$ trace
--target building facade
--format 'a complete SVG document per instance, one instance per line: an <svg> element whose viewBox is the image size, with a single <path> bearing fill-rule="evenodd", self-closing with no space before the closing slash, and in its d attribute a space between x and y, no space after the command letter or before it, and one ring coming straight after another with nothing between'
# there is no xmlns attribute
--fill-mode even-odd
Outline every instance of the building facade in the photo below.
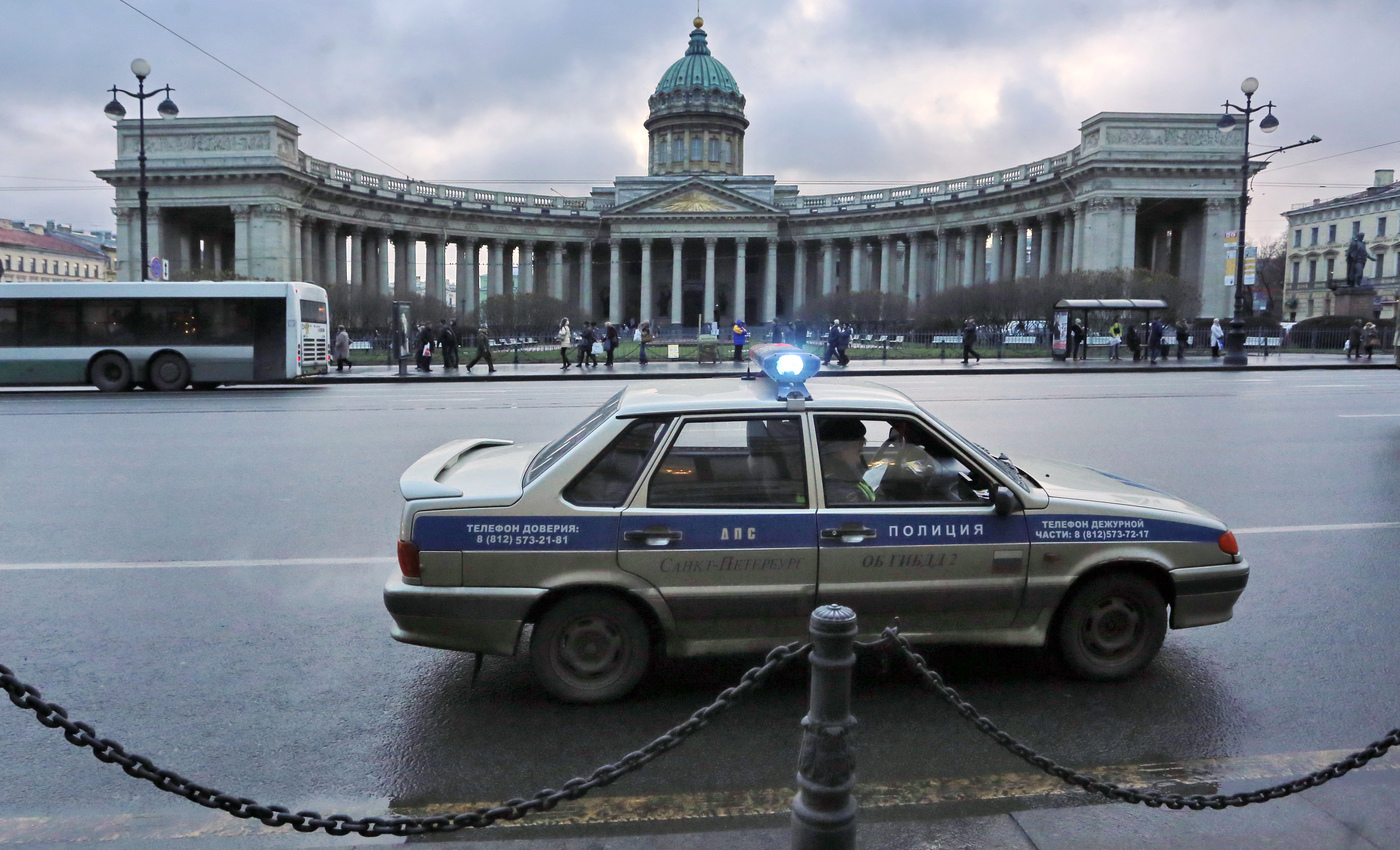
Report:
<svg viewBox="0 0 1400 850"><path fill-rule="evenodd" d="M105 239L106 234L87 234L52 222L42 225L0 220L0 282L60 281L87 281L116 279L116 247Z"/></svg>
<svg viewBox="0 0 1400 850"><path fill-rule="evenodd" d="M1373 186L1359 193L1298 206L1284 214L1288 224L1284 285L1284 318L1291 321L1334 314L1336 300L1334 289L1346 281L1346 252L1354 234L1361 233L1374 260L1367 261L1364 281L1376 287L1376 306L1382 318L1393 318L1395 309L1394 303L1400 291L1400 186L1394 179L1394 169L1375 170Z"/></svg>
<svg viewBox="0 0 1400 850"><path fill-rule="evenodd" d="M744 174L745 101L731 73L713 57L698 17L684 56L666 71L650 100L648 175L620 178L585 197L543 196L419 182L343 167L300 151L297 127L278 117L179 118L147 123L150 253L170 260L175 270L205 269L256 278L305 279L331 286L366 287L403 297L420 276L428 295L446 300L453 257L461 310L477 309L478 275L486 275L485 295L540 292L560 298L582 317L647 319L679 325L742 318L752 323L790 317L811 299L840 292L876 291L918 302L945 289L1029 276L1129 268L1151 268L1200 283L1204 316L1228 316L1233 291L1220 285L1225 273L1224 237L1237 216L1242 135L1218 132L1214 114L1100 113L1082 123L1078 146L1040 160L982 174L906 186L811 196L770 176ZM121 277L139 278L136 121L119 122L115 167L95 172L115 188ZM418 244L427 262L418 268Z"/></svg>

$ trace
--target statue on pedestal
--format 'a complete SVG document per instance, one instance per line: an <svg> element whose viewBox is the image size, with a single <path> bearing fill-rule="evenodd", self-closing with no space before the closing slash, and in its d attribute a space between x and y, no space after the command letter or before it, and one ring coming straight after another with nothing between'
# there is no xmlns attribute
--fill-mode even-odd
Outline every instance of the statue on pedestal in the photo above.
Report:
<svg viewBox="0 0 1400 850"><path fill-rule="evenodd" d="M1370 254L1365 245L1364 234L1357 232L1353 236L1345 254L1346 264L1346 287L1356 287L1362 284L1365 267L1368 260L1375 261L1376 257Z"/></svg>

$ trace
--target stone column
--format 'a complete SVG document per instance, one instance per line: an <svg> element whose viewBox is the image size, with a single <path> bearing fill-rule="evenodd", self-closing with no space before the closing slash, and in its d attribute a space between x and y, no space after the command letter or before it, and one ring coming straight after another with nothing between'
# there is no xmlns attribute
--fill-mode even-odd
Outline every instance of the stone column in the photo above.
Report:
<svg viewBox="0 0 1400 850"><path fill-rule="evenodd" d="M920 233L908 233L907 238L907 261L906 296L912 309L917 306L921 293L920 269L921 257L921 244Z"/></svg>
<svg viewBox="0 0 1400 850"><path fill-rule="evenodd" d="M794 315L803 307L805 299L805 291L807 279L807 244L799 239L795 244L794 271L791 308Z"/></svg>
<svg viewBox="0 0 1400 850"><path fill-rule="evenodd" d="M326 287L334 285L337 281L335 276L336 266L335 260L338 229L337 223L330 221L323 222L321 254L317 280L321 286Z"/></svg>
<svg viewBox="0 0 1400 850"><path fill-rule="evenodd" d="M1060 274L1070 274L1073 270L1073 254L1074 250L1073 241L1076 217L1073 209L1061 210L1056 253L1056 268Z"/></svg>
<svg viewBox="0 0 1400 850"><path fill-rule="evenodd" d="M949 229L945 228L937 234L937 252L934 262L934 294L941 293L947 288L947 283L951 269L950 265L952 258L952 235Z"/></svg>
<svg viewBox="0 0 1400 850"><path fill-rule="evenodd" d="M434 237L431 244L431 249L434 256L434 270L432 278L432 286L434 297L445 304L447 300L447 236L443 234Z"/></svg>
<svg viewBox="0 0 1400 850"><path fill-rule="evenodd" d="M363 273L364 268L363 245L364 225L351 225L350 229L350 259L346 270L345 279L348 285L357 290L364 284Z"/></svg>
<svg viewBox="0 0 1400 850"><path fill-rule="evenodd" d="M735 321L746 321L747 275L747 237L742 237L735 240L736 251L734 293L732 314Z"/></svg>
<svg viewBox="0 0 1400 850"><path fill-rule="evenodd" d="M1137 243L1136 234L1137 213L1140 203L1140 199L1135 197L1122 198L1121 231L1121 254L1120 267L1124 269L1132 269L1136 267L1136 247Z"/></svg>
<svg viewBox="0 0 1400 850"><path fill-rule="evenodd" d="M378 230L375 235L376 245L376 274L378 291L387 295L393 295L393 290L390 274L389 259L390 254L389 247L390 233L386 230Z"/></svg>
<svg viewBox="0 0 1400 850"><path fill-rule="evenodd" d="M302 213L298 210L291 210L288 216L289 229L290 279L295 281L304 279L303 271L304 245L302 234ZM190 253L182 238L182 263L189 263Z"/></svg>
<svg viewBox="0 0 1400 850"><path fill-rule="evenodd" d="M299 279L309 281L315 281L314 262L314 243L313 220L309 217L303 216L299 226L301 254L300 274ZM206 257L203 263L208 265L211 261ZM206 241L206 246L211 246L212 242Z"/></svg>
<svg viewBox="0 0 1400 850"><path fill-rule="evenodd" d="M1041 278L1048 277L1051 273L1054 238L1053 231L1053 219L1051 215L1042 214L1037 217L1037 226L1034 251L1037 276Z"/></svg>
<svg viewBox="0 0 1400 850"><path fill-rule="evenodd" d="M1234 287L1224 285L1226 262L1224 245L1225 233L1238 227L1237 201L1232 199L1212 198L1206 200L1203 221L1203 228L1198 248L1200 260L1202 315L1226 319L1233 315ZM1325 262L1319 262L1319 279L1325 279Z"/></svg>
<svg viewBox="0 0 1400 850"><path fill-rule="evenodd" d="M706 237L704 241L705 249L704 301L702 307L702 323L707 325L715 322L715 253L717 241L717 237Z"/></svg>
<svg viewBox="0 0 1400 850"><path fill-rule="evenodd" d="M991 225L991 244L987 250L990 251L987 278L988 283L1000 282L1002 278L1003 236L1003 224L999 222Z"/></svg>
<svg viewBox="0 0 1400 850"><path fill-rule="evenodd" d="M1073 209L1074 223L1072 242L1072 254L1071 267L1074 272L1084 269L1085 244L1087 235L1086 205L1080 204Z"/></svg>
<svg viewBox="0 0 1400 850"><path fill-rule="evenodd" d="M672 254L670 317L671 325L679 325L683 322L682 309L683 255L684 238L671 238Z"/></svg>
<svg viewBox="0 0 1400 850"><path fill-rule="evenodd" d="M821 240L822 256L822 288L821 292L823 297L829 296L833 293L835 272L834 240L827 238Z"/></svg>
<svg viewBox="0 0 1400 850"><path fill-rule="evenodd" d="M611 238L608 243L610 248L609 291L608 321L618 324L622 319L622 315L621 246L621 238Z"/></svg>
<svg viewBox="0 0 1400 850"><path fill-rule="evenodd" d="M525 294L533 294L535 290L535 261L536 257L535 248L536 243L532 240L523 241L520 251L520 291Z"/></svg>
<svg viewBox="0 0 1400 850"><path fill-rule="evenodd" d="M890 234L879 236L879 241L881 252L881 266L879 278L879 291L883 294L889 294L891 283L891 268L893 264L893 254Z"/></svg>
<svg viewBox="0 0 1400 850"><path fill-rule="evenodd" d="M592 280L593 268L593 241L586 241L580 244L579 260L580 266L580 302L579 307L585 319L591 319L594 305Z"/></svg>
<svg viewBox="0 0 1400 850"><path fill-rule="evenodd" d="M236 275L246 277L250 275L250 229L251 207L247 204L234 204L230 207L234 220L234 247L233 270ZM132 265L134 272L129 279L138 281L142 280L142 272L139 254L139 232L132 237L132 244L136 246L133 252L135 259ZM135 227L139 228L139 219L133 216Z"/></svg>
<svg viewBox="0 0 1400 850"><path fill-rule="evenodd" d="M975 226L964 228L962 233L963 243L963 253L962 284L964 288L971 287L980 275L976 275L977 242L981 235L979 229Z"/></svg>
<svg viewBox="0 0 1400 850"><path fill-rule="evenodd" d="M641 241L640 299L639 306L638 323L652 320L654 311L652 255L653 239L644 236Z"/></svg>
<svg viewBox="0 0 1400 850"><path fill-rule="evenodd" d="M562 242L554 242L551 247L550 260L550 270L549 291L550 297L563 301L565 297L564 266L564 246Z"/></svg>
<svg viewBox="0 0 1400 850"><path fill-rule="evenodd" d="M504 241L500 239L491 239L488 244L488 298L504 294L504 279L505 245Z"/></svg>
<svg viewBox="0 0 1400 850"><path fill-rule="evenodd" d="M761 321L767 323L777 321L777 291L778 241L776 237L768 237L765 267L765 280L763 294Z"/></svg>
<svg viewBox="0 0 1400 850"><path fill-rule="evenodd" d="M865 264L865 241L861 238L853 238L851 244L850 289L852 293L863 291L863 283Z"/></svg>
<svg viewBox="0 0 1400 850"><path fill-rule="evenodd" d="M1010 278L1014 280L1024 279L1027 272L1027 243L1026 239L1028 222L1023 219L1014 220L1013 225L1016 229L1016 237L1014 241L1014 254Z"/></svg>
<svg viewBox="0 0 1400 850"><path fill-rule="evenodd" d="M461 316L475 312L477 308L479 282L476 273L475 241L469 238L456 241L457 256L456 269L456 315Z"/></svg>

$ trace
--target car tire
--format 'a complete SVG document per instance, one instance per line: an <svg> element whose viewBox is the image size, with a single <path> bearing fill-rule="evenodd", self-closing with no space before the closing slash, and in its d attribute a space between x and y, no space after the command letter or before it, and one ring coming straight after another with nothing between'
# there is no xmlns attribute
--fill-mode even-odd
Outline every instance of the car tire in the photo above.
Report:
<svg viewBox="0 0 1400 850"><path fill-rule="evenodd" d="M643 618L628 604L616 596L604 593L582 593L564 598L546 611L536 624L531 638L530 657L535 674L547 691L560 700L575 703L603 703L621 698L633 690L647 670L650 662L650 636Z"/></svg>
<svg viewBox="0 0 1400 850"><path fill-rule="evenodd" d="M1056 637L1061 657L1073 673L1083 678L1100 681L1120 680L1136 674L1155 658L1164 640L1168 622L1166 604L1160 592L1152 582L1140 576L1128 573L1109 573L1089 580L1074 590L1061 612Z"/></svg>
<svg viewBox="0 0 1400 850"><path fill-rule="evenodd" d="M90 381L100 392L122 392L132 388L132 370L129 362L123 355L113 352L106 352L96 357L89 366Z"/></svg>
<svg viewBox="0 0 1400 850"><path fill-rule="evenodd" d="M149 365L149 383L156 391L170 392L183 390L190 383L190 368L188 362L181 355L165 351L152 359Z"/></svg>

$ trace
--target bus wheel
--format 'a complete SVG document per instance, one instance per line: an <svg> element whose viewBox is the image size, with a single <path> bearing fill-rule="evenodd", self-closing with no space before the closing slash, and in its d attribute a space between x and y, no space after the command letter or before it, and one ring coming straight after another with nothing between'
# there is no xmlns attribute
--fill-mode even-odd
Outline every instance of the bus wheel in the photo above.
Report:
<svg viewBox="0 0 1400 850"><path fill-rule="evenodd" d="M149 372L149 381L157 391L176 391L184 389L190 382L190 369L186 360L178 354L166 352L156 356L150 363Z"/></svg>
<svg viewBox="0 0 1400 850"><path fill-rule="evenodd" d="M91 383L101 392L121 392L130 389L132 385L132 371L129 361L123 356L114 352L108 352L100 355L91 362L89 369Z"/></svg>

